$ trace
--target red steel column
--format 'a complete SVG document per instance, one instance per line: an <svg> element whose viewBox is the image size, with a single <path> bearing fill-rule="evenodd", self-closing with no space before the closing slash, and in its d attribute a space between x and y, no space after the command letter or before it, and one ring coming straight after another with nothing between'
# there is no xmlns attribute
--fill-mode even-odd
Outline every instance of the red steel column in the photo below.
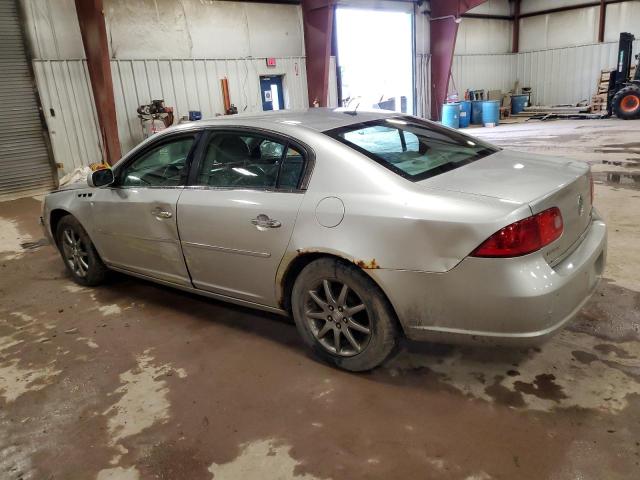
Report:
<svg viewBox="0 0 640 480"><path fill-rule="evenodd" d="M607 4L605 0L600 0L599 15L598 43L604 43L605 30L606 16L606 12Z"/></svg>
<svg viewBox="0 0 640 480"><path fill-rule="evenodd" d="M512 47L512 53L519 53L519 32L520 22L521 0L515 0L514 3L513 28Z"/></svg>
<svg viewBox="0 0 640 480"><path fill-rule="evenodd" d="M121 157L121 153L117 125L113 85L110 66L109 51L104 17L102 0L75 0L76 9L84 47L100 129L105 152L104 157L105 161L112 165Z"/></svg>
<svg viewBox="0 0 640 480"><path fill-rule="evenodd" d="M472 8L485 2L487 0L431 0L430 44L431 52L431 119L440 120L441 107L446 98L458 26L456 19L460 20L460 16Z"/></svg>
<svg viewBox="0 0 640 480"><path fill-rule="evenodd" d="M323 107L327 107L328 83L333 25L334 0L301 0L303 17L305 46L306 56L306 65L309 103L310 107L316 105Z"/></svg>

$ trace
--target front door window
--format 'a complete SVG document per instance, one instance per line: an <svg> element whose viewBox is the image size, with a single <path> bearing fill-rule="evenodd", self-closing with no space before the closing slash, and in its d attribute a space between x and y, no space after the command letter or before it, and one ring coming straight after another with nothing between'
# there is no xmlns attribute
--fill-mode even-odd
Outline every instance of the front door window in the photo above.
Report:
<svg viewBox="0 0 640 480"><path fill-rule="evenodd" d="M194 137L190 136L166 142L144 154L125 167L121 177L121 186L130 187L172 187L185 185L187 170L187 159L194 141Z"/></svg>

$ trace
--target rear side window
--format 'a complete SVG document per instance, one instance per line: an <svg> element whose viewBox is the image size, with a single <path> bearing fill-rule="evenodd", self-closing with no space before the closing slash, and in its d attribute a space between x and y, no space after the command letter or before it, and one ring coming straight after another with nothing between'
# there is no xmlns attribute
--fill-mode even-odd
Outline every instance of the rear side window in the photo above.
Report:
<svg viewBox="0 0 640 480"><path fill-rule="evenodd" d="M278 141L258 135L247 133L220 132L211 136L208 142L197 178L197 184L211 187L224 188L297 189L304 166L304 157L286 141Z"/></svg>
<svg viewBox="0 0 640 480"><path fill-rule="evenodd" d="M398 174L413 181L418 181L462 166L496 152L497 148L482 142L474 138L468 137L440 126L409 117L399 117L357 124L325 132L328 135L364 154Z"/></svg>

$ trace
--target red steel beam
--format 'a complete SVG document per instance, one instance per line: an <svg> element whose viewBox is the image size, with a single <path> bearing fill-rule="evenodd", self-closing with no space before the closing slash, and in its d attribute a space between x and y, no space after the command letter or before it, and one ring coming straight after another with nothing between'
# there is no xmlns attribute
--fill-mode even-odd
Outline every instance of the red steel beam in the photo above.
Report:
<svg viewBox="0 0 640 480"><path fill-rule="evenodd" d="M327 103L329 71L334 15L334 0L302 0L302 6L306 60L309 105L326 107Z"/></svg>
<svg viewBox="0 0 640 480"><path fill-rule="evenodd" d="M534 16L547 15L547 14L564 12L579 9L599 6L601 4L601 0L578 4L570 5L542 10L521 14L521 18L526 18ZM634 1L636 0L605 0L604 4L614 4Z"/></svg>
<svg viewBox="0 0 640 480"><path fill-rule="evenodd" d="M431 50L431 118L435 120L440 119L442 105L446 99L459 21L462 14L486 1L487 0L431 0L430 40Z"/></svg>
<svg viewBox="0 0 640 480"><path fill-rule="evenodd" d="M599 19L598 42L600 43L604 43L605 29L606 13L607 3L605 0L601 0L599 10Z"/></svg>
<svg viewBox="0 0 640 480"><path fill-rule="evenodd" d="M519 53L519 38L520 34L519 30L520 24L520 14L521 0L514 0L514 5L513 26L512 30L513 34L512 41L512 53Z"/></svg>
<svg viewBox="0 0 640 480"><path fill-rule="evenodd" d="M102 0L75 0L76 9L88 67L104 150L104 160L112 166L121 156L121 152L118 134L114 94L110 64L108 43L104 17Z"/></svg>

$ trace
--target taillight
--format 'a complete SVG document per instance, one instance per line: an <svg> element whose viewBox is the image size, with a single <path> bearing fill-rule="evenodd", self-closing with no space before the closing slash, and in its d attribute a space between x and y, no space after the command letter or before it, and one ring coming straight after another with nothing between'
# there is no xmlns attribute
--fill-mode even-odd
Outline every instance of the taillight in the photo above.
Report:
<svg viewBox="0 0 640 480"><path fill-rule="evenodd" d="M563 233L563 222L561 212L557 207L553 207L537 214L511 224L496 232L472 252L471 256L478 257L513 257L525 255L538 250L558 239Z"/></svg>

